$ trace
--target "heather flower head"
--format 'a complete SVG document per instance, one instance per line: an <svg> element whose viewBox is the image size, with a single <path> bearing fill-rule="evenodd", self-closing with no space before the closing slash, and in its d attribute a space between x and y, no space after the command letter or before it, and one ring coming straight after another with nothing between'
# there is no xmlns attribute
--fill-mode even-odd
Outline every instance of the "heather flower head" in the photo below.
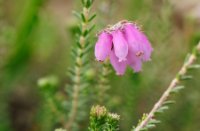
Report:
<svg viewBox="0 0 200 131"><path fill-rule="evenodd" d="M90 115L95 117L102 118L100 117L105 117L107 113L107 109L103 106L102 107L98 105L96 106L94 106L91 108Z"/></svg>
<svg viewBox="0 0 200 131"><path fill-rule="evenodd" d="M107 58L109 58L112 65L118 76L119 75L123 75L126 71L126 67L129 66L136 72L138 72L142 70L142 62L145 62L150 60L151 54L153 50L149 41L145 34L144 34L136 24L129 21L120 21L118 23L103 30L98 34L98 40L95 46L95 56L98 61L103 61Z"/></svg>
<svg viewBox="0 0 200 131"><path fill-rule="evenodd" d="M114 113L108 113L108 117L112 118L111 119L119 121L120 120L120 116L118 114Z"/></svg>

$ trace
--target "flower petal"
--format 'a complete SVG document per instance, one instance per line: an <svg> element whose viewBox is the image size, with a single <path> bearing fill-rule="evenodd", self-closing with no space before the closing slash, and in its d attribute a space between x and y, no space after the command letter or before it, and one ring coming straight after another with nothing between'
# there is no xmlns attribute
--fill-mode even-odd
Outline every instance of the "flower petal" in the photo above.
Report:
<svg viewBox="0 0 200 131"><path fill-rule="evenodd" d="M142 41L143 45L142 43L144 52L143 60L145 61L147 61L151 60L150 56L151 58L151 54L153 50L153 49L147 37L142 33L141 38L143 42Z"/></svg>
<svg viewBox="0 0 200 131"><path fill-rule="evenodd" d="M147 61L150 60L150 57L153 50L149 41L145 35L145 34L140 31L134 24L130 23L129 23L125 25L125 35L129 45L129 48L132 48L133 51L136 56L140 57L143 61Z"/></svg>
<svg viewBox="0 0 200 131"><path fill-rule="evenodd" d="M129 52L127 56L127 61L128 65L132 67L132 69L136 72L140 72L142 69L142 62L140 58L139 58L135 55L134 54L132 50L131 49L130 47Z"/></svg>
<svg viewBox="0 0 200 131"><path fill-rule="evenodd" d="M119 62L127 60L126 59L126 57L128 53L128 45L123 33L119 30L117 30L112 33L113 39L114 49L115 55L119 58Z"/></svg>
<svg viewBox="0 0 200 131"><path fill-rule="evenodd" d="M134 71L135 72L140 72L142 69L142 64L141 60L137 60L137 61L130 63L129 62L129 66L131 66L131 67Z"/></svg>
<svg viewBox="0 0 200 131"><path fill-rule="evenodd" d="M104 32L100 34L97 42L95 46L95 56L98 61L104 61L109 55L111 51L112 45L112 36L109 34L105 32Z"/></svg>
<svg viewBox="0 0 200 131"><path fill-rule="evenodd" d="M126 67L126 63L127 65L126 61L119 62L117 57L114 52L113 50L110 55L110 61L113 67L117 74L118 75L122 75L125 73Z"/></svg>

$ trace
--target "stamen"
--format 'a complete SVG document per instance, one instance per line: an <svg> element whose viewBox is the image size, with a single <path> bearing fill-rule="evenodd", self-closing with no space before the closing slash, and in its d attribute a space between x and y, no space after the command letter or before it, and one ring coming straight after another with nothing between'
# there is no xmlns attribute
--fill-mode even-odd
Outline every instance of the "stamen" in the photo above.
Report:
<svg viewBox="0 0 200 131"><path fill-rule="evenodd" d="M145 54L144 53L143 51L140 51L136 53L136 56L139 57Z"/></svg>

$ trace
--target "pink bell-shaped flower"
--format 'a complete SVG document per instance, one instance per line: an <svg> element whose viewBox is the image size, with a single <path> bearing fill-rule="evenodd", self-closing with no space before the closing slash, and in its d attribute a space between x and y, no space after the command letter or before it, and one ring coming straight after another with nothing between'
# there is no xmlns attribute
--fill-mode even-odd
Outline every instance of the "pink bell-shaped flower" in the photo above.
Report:
<svg viewBox="0 0 200 131"><path fill-rule="evenodd" d="M98 61L103 61L108 57L110 58L110 62L115 70L117 75L122 75L125 73L127 65L128 65L136 72L138 72L142 70L142 62L148 61L151 60L151 54L153 50L149 41L145 34L138 28L135 24L128 21L122 21L112 26L110 26L101 32L100 33L98 40L95 46L95 56Z"/></svg>

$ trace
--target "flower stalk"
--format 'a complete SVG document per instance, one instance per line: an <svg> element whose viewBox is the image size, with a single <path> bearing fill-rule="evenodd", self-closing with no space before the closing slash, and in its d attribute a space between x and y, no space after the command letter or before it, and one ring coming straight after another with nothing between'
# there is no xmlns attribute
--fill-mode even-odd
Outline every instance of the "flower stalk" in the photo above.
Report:
<svg viewBox="0 0 200 131"><path fill-rule="evenodd" d="M110 88L109 83L108 76L110 73L111 72L109 66L109 60L106 60L103 64L101 70L102 72L99 77L99 82L97 86L98 92L98 103L101 104L105 103L107 97L106 93L109 88Z"/></svg>
<svg viewBox="0 0 200 131"><path fill-rule="evenodd" d="M149 114L147 114L137 126L137 127L132 130L134 131L138 131L145 130L151 127L154 127L155 125L158 121L154 119L155 115L155 113L159 112L165 109L169 109L168 108L165 104L166 104L167 100L171 93L172 93L179 90L180 88L181 90L183 86L179 86L180 82L184 79L181 78L186 78L186 75L189 69L193 66L196 59L197 59L198 53L200 53L200 41L199 44L195 47L194 48L192 54L188 55L188 56L185 61L185 62L180 70L176 76L172 81L167 89L160 98L154 106L152 110L151 110Z"/></svg>

